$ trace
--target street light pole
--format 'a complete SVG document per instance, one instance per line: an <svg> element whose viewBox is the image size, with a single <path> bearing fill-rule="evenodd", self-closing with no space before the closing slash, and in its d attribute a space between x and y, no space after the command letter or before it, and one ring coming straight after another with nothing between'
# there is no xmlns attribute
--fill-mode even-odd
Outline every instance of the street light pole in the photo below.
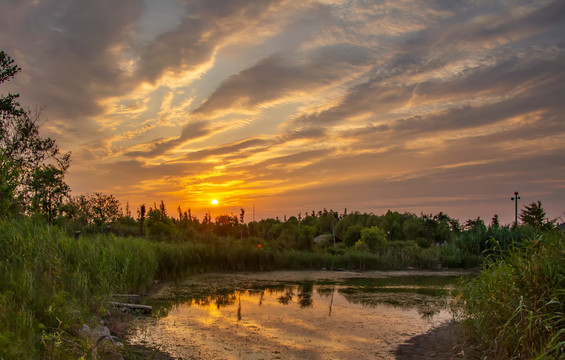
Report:
<svg viewBox="0 0 565 360"><path fill-rule="evenodd" d="M519 194L518 192L514 192L514 197L511 197L511 200L514 201L515 201L515 225L517 228L518 210L518 199L520 199L521 198L517 195Z"/></svg>

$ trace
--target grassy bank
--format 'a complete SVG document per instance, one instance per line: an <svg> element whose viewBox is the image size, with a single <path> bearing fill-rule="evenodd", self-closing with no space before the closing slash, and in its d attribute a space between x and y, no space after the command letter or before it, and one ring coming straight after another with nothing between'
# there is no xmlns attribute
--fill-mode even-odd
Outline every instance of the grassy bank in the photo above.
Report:
<svg viewBox="0 0 565 360"><path fill-rule="evenodd" d="M507 252L493 253L480 275L474 278L464 285L462 293L458 299L458 316L469 328L474 338L480 342L488 352L490 358L531 359L565 359L565 241L563 235L556 231L538 236L520 248L511 249Z"/></svg>
<svg viewBox="0 0 565 360"><path fill-rule="evenodd" d="M142 291L150 286L155 275L157 264L154 247L144 241L131 239L126 242L120 239L100 236L77 241L62 232L27 220L0 220L0 359L35 359L39 358L76 359L88 354L86 343L75 335L81 324L92 324L96 317L104 312L103 302L110 293L124 291Z"/></svg>

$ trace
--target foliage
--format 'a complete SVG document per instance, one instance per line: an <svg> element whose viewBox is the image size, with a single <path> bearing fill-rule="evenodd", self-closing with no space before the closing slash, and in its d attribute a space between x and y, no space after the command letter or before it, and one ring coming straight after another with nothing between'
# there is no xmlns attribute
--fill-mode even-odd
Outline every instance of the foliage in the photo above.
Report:
<svg viewBox="0 0 565 360"><path fill-rule="evenodd" d="M0 98L0 177L4 183L0 189L0 210L4 215L10 210L18 209L31 213L38 213L46 218L50 222L57 215L63 199L67 194L69 190L63 179L70 163L70 153L62 154L52 138L44 138L39 135L39 122L41 115L39 111L35 114L22 108L17 101L18 94L9 94ZM0 84L12 78L21 70L8 55L0 50Z"/></svg>
<svg viewBox="0 0 565 360"><path fill-rule="evenodd" d="M369 247L369 249L374 250L378 249L384 246L386 242L386 235L384 231L377 226L374 226L369 228L365 228L361 230L361 241Z"/></svg>
<svg viewBox="0 0 565 360"><path fill-rule="evenodd" d="M457 297L459 305L456 309L458 316L472 331L474 337L490 350L494 356L516 359L543 358L565 358L565 243L563 235L557 232L545 233L530 240L521 247L514 247L498 256L492 256L484 266L480 275L465 283L462 293Z"/></svg>
<svg viewBox="0 0 565 360"><path fill-rule="evenodd" d="M64 181L64 176L70 164L70 154L66 154L60 159L58 159L58 167L51 164L41 164L35 169L31 178L29 186L31 194L30 193L31 210L36 213L43 214L47 217L48 224L51 224L56 214L58 214L63 206L63 202L70 190L69 186Z"/></svg>
<svg viewBox="0 0 565 360"><path fill-rule="evenodd" d="M173 239L176 231L173 222L166 214L164 207L160 209L150 208L147 214L146 225L148 231L148 235L154 239L159 240Z"/></svg>
<svg viewBox="0 0 565 360"><path fill-rule="evenodd" d="M154 247L146 241L129 239L120 239L110 236L81 237L78 241L65 235L62 231L25 218L18 218L11 220L0 220L0 358L8 359L19 358L43 358L48 354L55 359L76 359L88 354L88 347L76 336L81 324L94 322L93 315L104 313L104 301L109 294L116 292L144 291L151 284L157 269L157 260Z"/></svg>
<svg viewBox="0 0 565 360"><path fill-rule="evenodd" d="M545 231L550 230L553 226L554 221L549 221L546 217L545 209L544 211L541 201L536 202L538 203L533 202L525 207L521 212L520 217L521 221L525 224L530 226L537 230Z"/></svg>

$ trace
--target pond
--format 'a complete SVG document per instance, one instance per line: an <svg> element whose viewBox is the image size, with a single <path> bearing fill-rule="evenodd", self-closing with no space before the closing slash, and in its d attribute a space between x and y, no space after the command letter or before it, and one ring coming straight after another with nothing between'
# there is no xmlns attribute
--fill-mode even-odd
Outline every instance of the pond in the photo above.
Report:
<svg viewBox="0 0 565 360"><path fill-rule="evenodd" d="M364 358L393 359L395 348L408 340L450 320L449 304L453 287L464 273L455 271L429 272L416 271L380 272L283 271L263 273L210 274L193 276L180 283L163 287L153 296L154 317L138 317L128 339L130 343L160 348L174 357L185 359L341 359Z"/></svg>

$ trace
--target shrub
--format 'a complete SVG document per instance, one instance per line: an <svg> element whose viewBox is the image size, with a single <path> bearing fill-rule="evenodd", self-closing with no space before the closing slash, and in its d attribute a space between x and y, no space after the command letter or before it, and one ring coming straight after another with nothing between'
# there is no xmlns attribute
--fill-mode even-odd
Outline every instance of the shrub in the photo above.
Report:
<svg viewBox="0 0 565 360"><path fill-rule="evenodd" d="M367 245L371 250L374 250L383 247L386 243L386 235L384 231L377 226L373 226L369 228L365 228L361 230L361 241Z"/></svg>

